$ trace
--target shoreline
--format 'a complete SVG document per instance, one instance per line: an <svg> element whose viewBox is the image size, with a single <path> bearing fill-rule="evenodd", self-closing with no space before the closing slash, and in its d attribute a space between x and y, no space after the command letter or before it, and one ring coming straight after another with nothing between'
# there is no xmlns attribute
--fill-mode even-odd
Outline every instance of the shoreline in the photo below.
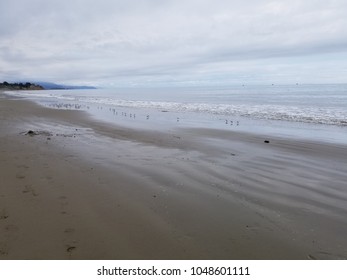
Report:
<svg viewBox="0 0 347 280"><path fill-rule="evenodd" d="M73 91L46 91L45 93L25 92L12 92L10 95L31 100L44 107L49 108L84 111L90 114L91 118L100 122L106 123L123 127L128 129L146 131L168 131L177 128L199 128L234 132L239 133L247 133L270 136L290 140L325 142L327 143L347 145L346 137L347 129L344 122L339 125L335 125L322 122L306 121L287 120L279 118L270 118L246 117L237 114L232 116L218 113L208 113L175 109L163 108L163 110L150 106L148 107L134 106L130 100L130 104L114 103L112 99L106 102L102 97L98 102L94 102L97 97L93 91L80 93ZM92 101L84 100L85 96L91 96ZM107 92L98 91L102 96L107 94ZM126 96L119 96L120 99L124 98L127 100Z"/></svg>
<svg viewBox="0 0 347 280"><path fill-rule="evenodd" d="M175 129L168 131L144 131L114 126L90 118L86 112L67 110L56 110L38 106L33 102L5 97L0 100L1 185L0 200L0 259L347 259L346 223L345 218L347 211L347 174L347 157L346 146L342 145L272 138L266 144L262 135L207 129ZM25 135L30 129L38 135Z"/></svg>

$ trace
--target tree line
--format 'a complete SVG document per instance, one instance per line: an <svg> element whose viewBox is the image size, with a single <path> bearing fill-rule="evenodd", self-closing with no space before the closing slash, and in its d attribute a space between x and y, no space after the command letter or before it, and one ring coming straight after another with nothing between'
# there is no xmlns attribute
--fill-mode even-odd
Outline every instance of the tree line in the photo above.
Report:
<svg viewBox="0 0 347 280"><path fill-rule="evenodd" d="M44 89L42 86L28 82L24 83L9 83L5 81L2 83L0 83L0 88L12 89L21 90L31 90Z"/></svg>

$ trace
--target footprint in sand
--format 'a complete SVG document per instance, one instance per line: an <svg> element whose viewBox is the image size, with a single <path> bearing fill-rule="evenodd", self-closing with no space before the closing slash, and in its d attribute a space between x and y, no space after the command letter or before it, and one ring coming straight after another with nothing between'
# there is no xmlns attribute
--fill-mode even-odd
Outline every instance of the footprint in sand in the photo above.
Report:
<svg viewBox="0 0 347 280"><path fill-rule="evenodd" d="M67 247L66 251L68 252L70 256L72 255L73 251L74 251L78 248L75 246L71 246L67 245L66 247Z"/></svg>
<svg viewBox="0 0 347 280"><path fill-rule="evenodd" d="M60 213L64 215L67 214L66 208L69 203L67 201L67 197L63 195L64 196L61 196L59 197L60 203L61 212Z"/></svg>
<svg viewBox="0 0 347 280"><path fill-rule="evenodd" d="M38 193L34 190L36 189L34 189L29 185L27 185L23 188L25 189L21 192L25 194L26 194L28 193L32 195L33 196L38 196Z"/></svg>
<svg viewBox="0 0 347 280"><path fill-rule="evenodd" d="M9 255L9 246L17 239L18 235L19 227L13 224L7 224L8 218L9 218L9 214L6 208L2 208L2 210L0 210L0 225L1 223L0 232L0 259L7 258L6 256Z"/></svg>
<svg viewBox="0 0 347 280"><path fill-rule="evenodd" d="M24 179L25 177L25 175L21 174L17 174L16 177L18 179Z"/></svg>
<svg viewBox="0 0 347 280"><path fill-rule="evenodd" d="M0 257L3 256L7 256L9 252L8 247L5 243L1 242L0 243Z"/></svg>
<svg viewBox="0 0 347 280"><path fill-rule="evenodd" d="M11 234L16 232L20 229L15 225L10 224L10 225L5 226L5 230L7 233L11 233Z"/></svg>
<svg viewBox="0 0 347 280"><path fill-rule="evenodd" d="M30 168L26 165L20 164L16 166L19 168L23 169L27 169Z"/></svg>
<svg viewBox="0 0 347 280"><path fill-rule="evenodd" d="M67 242L66 241L67 245L64 247L66 248L66 252L69 253L70 258L71 257L73 252L77 249L77 245L76 247L77 242L76 240L72 240L75 232L75 229L73 228L66 228L64 231L64 232L66 236L66 240L64 241L71 240Z"/></svg>
<svg viewBox="0 0 347 280"><path fill-rule="evenodd" d="M64 229L64 233L65 239L64 237L65 249L66 251L69 255L70 258L74 252L77 250L77 245L76 247L77 242L74 237L75 235L75 229L71 227L69 227ZM67 214L66 209L66 208L68 204L67 197L63 195L59 197L61 208L61 214Z"/></svg>
<svg viewBox="0 0 347 280"><path fill-rule="evenodd" d="M64 231L64 233L69 234L71 234L75 232L75 229L73 228L66 228Z"/></svg>
<svg viewBox="0 0 347 280"><path fill-rule="evenodd" d="M9 216L6 209L2 209L0 212L0 220L4 220L8 218Z"/></svg>
<svg viewBox="0 0 347 280"><path fill-rule="evenodd" d="M11 224L9 224L4 227L2 227L0 236L5 245L8 244L10 244L16 240L18 236L19 227L16 227L18 226ZM0 249L5 248L5 249L8 247L0 247ZM3 251L4 251L6 252L7 251L3 249Z"/></svg>

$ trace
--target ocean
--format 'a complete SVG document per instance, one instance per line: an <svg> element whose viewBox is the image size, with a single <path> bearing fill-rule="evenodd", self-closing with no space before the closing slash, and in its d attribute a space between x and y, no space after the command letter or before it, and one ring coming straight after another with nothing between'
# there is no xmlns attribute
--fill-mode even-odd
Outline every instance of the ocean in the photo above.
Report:
<svg viewBox="0 0 347 280"><path fill-rule="evenodd" d="M60 90L11 92L10 94L33 100L44 106L59 109L85 110L89 112L93 118L119 125L145 129L155 129L159 127L170 130L179 127L201 127L217 129L223 129L277 136L347 144L347 84L330 84L328 85L249 85L222 87L150 88L126 88L83 90Z"/></svg>

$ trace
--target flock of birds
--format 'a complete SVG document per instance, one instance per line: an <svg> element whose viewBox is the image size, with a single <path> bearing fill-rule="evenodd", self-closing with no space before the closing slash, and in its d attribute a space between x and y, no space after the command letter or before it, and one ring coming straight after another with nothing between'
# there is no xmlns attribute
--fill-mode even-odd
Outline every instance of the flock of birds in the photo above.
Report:
<svg viewBox="0 0 347 280"><path fill-rule="evenodd" d="M52 107L58 109L79 110L91 110L90 106L72 103L52 103L47 106ZM128 117L132 119L136 119L136 114L123 111L119 112L114 108L109 107L109 111L114 115L117 116ZM220 120L225 122L226 125L233 126L238 126L240 125L240 121L236 121L228 119L220 119ZM150 115L146 113L145 118L146 120L150 120ZM101 106L97 106L96 109L98 110L102 110L105 108ZM176 117L176 122L180 122L180 117ZM161 111L164 112L169 112L167 111Z"/></svg>

